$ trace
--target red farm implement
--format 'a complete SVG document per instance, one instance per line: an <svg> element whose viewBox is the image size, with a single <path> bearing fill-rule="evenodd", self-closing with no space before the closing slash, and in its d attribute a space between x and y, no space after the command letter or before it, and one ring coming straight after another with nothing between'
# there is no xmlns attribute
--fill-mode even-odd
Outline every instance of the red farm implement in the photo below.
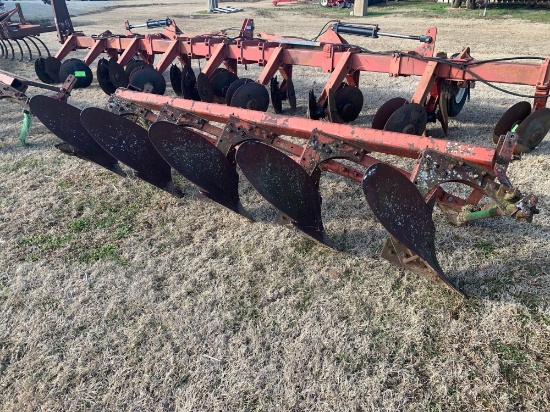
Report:
<svg viewBox="0 0 550 412"><path fill-rule="evenodd" d="M332 122L343 123L355 120L363 108L363 95L359 88L361 72L387 73L390 77L419 76L418 84L411 98L394 98L381 105L373 120L372 128L418 135L423 134L427 123L439 121L447 135L449 118L458 115L477 81L499 88L493 83L529 85L533 87L533 94L517 96L533 100L522 104L522 111L512 110L506 113L503 124L518 124L530 113L546 106L550 90L550 58L530 58L538 63L518 62L528 58L479 60L471 57L469 48L451 56L443 52L435 52L437 30L429 27L423 36L384 32L376 25L347 24L339 22L328 24L314 40L274 34L255 33L253 20L246 19L236 37L229 37L225 30L206 33L183 33L172 19L154 20L135 27L126 22L124 35L116 35L108 31L97 36L88 36L73 29L64 1L52 1L58 24L58 37L63 44L54 57L37 60L36 73L43 82L56 83L69 74L84 73L75 87L85 87L92 83L93 75L89 65L104 54L97 64L97 76L100 86L108 94L112 94L118 86L158 94L165 94L166 82L162 73L169 69L171 84L176 94L188 99L224 103L235 107L267 111L271 102L275 113L281 113L285 100L293 110L296 106L292 68L296 66L315 67L328 74L328 79L318 98L312 91L309 96L308 114L311 119L327 118ZM421 44L414 50L374 52L349 43L341 35L355 35L374 39L383 36L416 41ZM262 70L256 78L238 78L238 68L242 65L258 65ZM140 35L131 31L138 27L165 27L160 33ZM191 67L193 60L208 60L197 75ZM67 58L73 50L89 50L83 59ZM529 113L524 113L525 104L529 105ZM502 133L499 129L495 139Z"/></svg>
<svg viewBox="0 0 550 412"><path fill-rule="evenodd" d="M9 59L14 60L17 54L20 56L19 61L23 61L26 52L29 56L28 60L33 62L33 50L36 49L35 57L42 58L42 51L38 44L40 44L48 56L50 56L49 50L38 36L43 33L56 31L56 26L44 26L28 24L24 16L19 3L16 3L14 9L0 13L0 58ZM17 16L18 21L11 21ZM25 49L23 50L22 43Z"/></svg>
<svg viewBox="0 0 550 412"><path fill-rule="evenodd" d="M240 202L238 169L251 184L279 213L278 223L294 229L331 248L331 236L324 231L319 184L322 172L336 174L361 183L365 197L374 214L390 234L381 255L391 262L442 283L462 295L460 289L443 273L435 254L435 227L432 217L432 209L436 203L452 223L459 225L475 220L499 216L530 222L538 211L536 196L523 194L508 180L506 171L519 141L524 141L533 130L546 134L550 126L550 109L544 108L537 111L537 116L530 116L514 131L500 137L496 148L413 135L260 112L193 100L119 89L111 97L108 111L96 108L79 109L43 96L35 96L30 102L31 109L44 125L83 157L120 175L125 175L119 161L134 171L137 177L176 196L181 194L172 179L172 168L197 186L202 196L253 221ZM376 154L388 154L417 159L416 165L409 172L377 160ZM466 197L441 186L449 181L470 188Z"/></svg>

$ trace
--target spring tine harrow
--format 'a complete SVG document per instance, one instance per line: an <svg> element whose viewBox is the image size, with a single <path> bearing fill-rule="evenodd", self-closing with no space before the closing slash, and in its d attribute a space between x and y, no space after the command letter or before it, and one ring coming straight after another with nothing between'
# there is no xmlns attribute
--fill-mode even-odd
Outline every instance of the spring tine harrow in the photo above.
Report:
<svg viewBox="0 0 550 412"><path fill-rule="evenodd" d="M2 41L2 56L7 59L8 57L8 50L5 45L4 41L8 44L11 50L11 60L15 60L15 51L10 41L15 41L18 47L20 55L20 62L25 61L24 52L19 40L23 42L29 55L29 61L33 61L33 54L26 40L30 40L38 50L38 57L41 57L41 52L34 40L38 40L42 45L49 56L49 51L45 44L36 37L41 33L56 31L56 26L44 26L28 24L25 19L20 4L16 3L14 9L0 15L0 41ZM16 16L18 17L18 21L11 21Z"/></svg>
<svg viewBox="0 0 550 412"><path fill-rule="evenodd" d="M87 131L103 149L108 154L135 170L137 177L172 194L181 195L172 182L170 165L160 156L148 138L147 130L135 122L98 108L88 108L83 110L80 116L81 123Z"/></svg>

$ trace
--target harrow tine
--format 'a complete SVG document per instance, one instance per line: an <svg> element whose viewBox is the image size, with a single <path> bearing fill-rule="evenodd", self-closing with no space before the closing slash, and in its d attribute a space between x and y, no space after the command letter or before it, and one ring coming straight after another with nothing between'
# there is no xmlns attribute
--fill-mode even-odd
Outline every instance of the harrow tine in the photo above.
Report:
<svg viewBox="0 0 550 412"><path fill-rule="evenodd" d="M21 56L19 60L19 62L23 62L24 58L23 50L18 40L19 39L14 39L14 40L16 43L18 47L20 52L20 56Z"/></svg>
<svg viewBox="0 0 550 412"><path fill-rule="evenodd" d="M15 52L13 47L10 41L8 40L6 40L7 43L10 47L12 56L10 60L13 61L15 58ZM7 53L6 52L5 59L8 59L9 54Z"/></svg>
<svg viewBox="0 0 550 412"><path fill-rule="evenodd" d="M157 121L149 129L149 139L160 154L174 169L191 182L199 187L201 194L213 201L225 207L250 219L240 204L238 190L238 175L234 164L229 161L217 147L207 140L203 135L188 128L164 121Z"/></svg>
<svg viewBox="0 0 550 412"><path fill-rule="evenodd" d="M26 41L25 38L21 38L21 40L25 45L28 51L29 55L29 62L32 62L33 60L32 52L29 45Z"/></svg>
<svg viewBox="0 0 550 412"><path fill-rule="evenodd" d="M277 222L285 226L292 226L316 241L331 247L323 226L321 214L321 204L317 186L311 176L297 163L289 157L278 150L272 147L257 141L246 141L239 146L236 152L236 160L243 173L255 189L284 216Z"/></svg>
<svg viewBox="0 0 550 412"><path fill-rule="evenodd" d="M158 153L148 138L147 130L130 120L99 108L87 108L82 111L80 118L83 126L102 148L112 156L136 171L136 176L141 179L159 188L177 196L182 195L173 185L170 166Z"/></svg>
<svg viewBox="0 0 550 412"><path fill-rule="evenodd" d="M36 36L29 36L41 43L45 50L46 50L48 57L51 57L50 51L49 50L45 43L38 37Z"/></svg>
<svg viewBox="0 0 550 412"><path fill-rule="evenodd" d="M363 191L367 201L376 217L388 232L415 255L406 257L409 260L422 259L430 269L432 273L449 288L463 296L465 295L446 277L437 260L435 249L435 227L432 217L433 203L427 203L422 195L413 183L399 171L391 166L383 163L377 163L368 168L363 179Z"/></svg>
<svg viewBox="0 0 550 412"><path fill-rule="evenodd" d="M4 57L5 53L7 53L7 48L6 50L5 45L2 39L0 39L0 58Z"/></svg>
<svg viewBox="0 0 550 412"><path fill-rule="evenodd" d="M93 139L80 123L80 109L58 100L42 95L37 95L30 99L29 106L33 114L54 134L70 146L69 148L63 146L57 147L64 152L95 163L121 176L126 176L120 168L116 159L103 150Z"/></svg>
<svg viewBox="0 0 550 412"><path fill-rule="evenodd" d="M36 49L38 54L38 58L42 57L42 54L40 49L37 44L36 44L34 40L35 40L34 36L28 36L27 39L28 40L33 44Z"/></svg>

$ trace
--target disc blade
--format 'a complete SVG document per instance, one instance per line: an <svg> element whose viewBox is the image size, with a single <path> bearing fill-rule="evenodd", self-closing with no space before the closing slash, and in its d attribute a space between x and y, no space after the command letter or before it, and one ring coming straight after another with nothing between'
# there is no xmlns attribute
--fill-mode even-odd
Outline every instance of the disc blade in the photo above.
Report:
<svg viewBox="0 0 550 412"><path fill-rule="evenodd" d="M364 98L361 91L358 87L348 86L337 91L334 95L337 113L340 119L344 122L349 122L355 120L359 115L363 106Z"/></svg>
<svg viewBox="0 0 550 412"><path fill-rule="evenodd" d="M32 98L29 103L31 111L52 133L77 150L73 153L79 157L93 162L118 174L122 174L116 159L104 150L92 137L83 126L80 121L81 110L64 102L46 96L38 95Z"/></svg>
<svg viewBox="0 0 550 412"><path fill-rule="evenodd" d="M321 243L328 244L322 222L320 198L317 188L313 180L302 167L286 155L274 148L256 141L247 141L239 146L236 153L236 160L243 173L255 189L272 205L291 220L294 226Z"/></svg>
<svg viewBox="0 0 550 412"><path fill-rule="evenodd" d="M531 112L531 106L529 102L523 101L512 105L501 117L495 126L493 134L493 142L497 144L501 135L506 135L506 133L512 131L515 125L520 124Z"/></svg>
<svg viewBox="0 0 550 412"><path fill-rule="evenodd" d="M149 139L166 162L187 179L199 187L208 198L236 212L241 213L238 191L238 176L234 166L223 154L219 149L207 140L199 133L191 129L167 122L161 121L154 123L149 129Z"/></svg>
<svg viewBox="0 0 550 412"><path fill-rule="evenodd" d="M197 85L198 93L200 97L201 101L205 102L210 103L214 102L214 91L211 83L207 75L201 72L197 78Z"/></svg>
<svg viewBox="0 0 550 412"><path fill-rule="evenodd" d="M462 294L444 274L437 260L435 250L435 227L432 217L432 209L412 182L399 171L391 166L383 163L378 163L368 168L364 176L362 185L364 194L368 203L378 220L391 235L426 262L443 282L452 289Z"/></svg>
<svg viewBox="0 0 550 412"><path fill-rule="evenodd" d="M517 145L514 153L517 154L528 152L538 146L547 134L550 129L550 108L541 108L532 113L524 119L516 130L517 135L519 136Z"/></svg>
<svg viewBox="0 0 550 412"><path fill-rule="evenodd" d="M237 76L229 71L224 69L211 77L210 80L213 90L214 96L221 98L225 98L227 91L229 87L234 81L238 80Z"/></svg>
<svg viewBox="0 0 550 412"><path fill-rule="evenodd" d="M247 83L254 82L254 80L247 78L241 78L231 83L231 84L227 90L225 98L226 103L229 107L231 104L231 100L235 92L243 85Z"/></svg>
<svg viewBox="0 0 550 412"><path fill-rule="evenodd" d="M116 88L110 79L109 74L109 61L103 58L98 61L96 73L99 85L103 92L109 95L113 94L116 90Z"/></svg>
<svg viewBox="0 0 550 412"><path fill-rule="evenodd" d="M231 106L251 110L266 112L269 106L269 94L266 88L261 84L254 82L250 82L242 85L234 92L231 102Z"/></svg>
<svg viewBox="0 0 550 412"><path fill-rule="evenodd" d="M397 109L390 117L384 126L384 130L401 133L420 135L425 131L427 120L427 114L425 109L422 105L415 103L409 103Z"/></svg>
<svg viewBox="0 0 550 412"><path fill-rule="evenodd" d="M116 88L123 87L128 87L129 83L129 77L125 70L123 66L118 63L116 58L111 58L109 61L109 77L111 82Z"/></svg>
<svg viewBox="0 0 550 412"><path fill-rule="evenodd" d="M182 91L182 72L177 65L173 64L170 69L169 73L170 77L170 81L172 88L176 94L176 95L181 96L183 92Z"/></svg>
<svg viewBox="0 0 550 412"><path fill-rule="evenodd" d="M49 84L53 84L55 83L54 79L51 78L46 71L45 62L45 58L41 57L39 57L35 62L35 72L38 78L44 83Z"/></svg>
<svg viewBox="0 0 550 412"><path fill-rule="evenodd" d="M171 177L171 171L170 167L159 154L149 140L147 130L128 119L98 108L87 108L82 111L80 119L84 127L99 144L105 150L120 161L136 171L136 176L170 193L174 193Z"/></svg>
<svg viewBox="0 0 550 412"><path fill-rule="evenodd" d="M45 59L45 68L46 72L50 78L55 82L53 83L61 83L62 81L59 72L61 67L61 63L57 58L50 56Z"/></svg>
<svg viewBox="0 0 550 412"><path fill-rule="evenodd" d="M387 101L379 108L374 117L372 123L372 129L383 130L386 123L393 113L401 107L407 104L408 102L406 99L399 97L393 98Z"/></svg>
<svg viewBox="0 0 550 412"><path fill-rule="evenodd" d="M166 90L166 82L162 74L158 72L158 71L151 67L145 67L133 71L130 79L129 88L134 90L143 91L150 90L150 93L159 95L163 95Z"/></svg>

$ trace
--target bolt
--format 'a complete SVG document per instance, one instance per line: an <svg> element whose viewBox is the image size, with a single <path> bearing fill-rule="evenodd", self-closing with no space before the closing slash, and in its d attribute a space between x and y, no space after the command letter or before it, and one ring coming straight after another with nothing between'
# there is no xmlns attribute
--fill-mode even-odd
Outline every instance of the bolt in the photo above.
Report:
<svg viewBox="0 0 550 412"><path fill-rule="evenodd" d="M454 200L455 199L451 196L448 197L448 202L453 202Z"/></svg>

